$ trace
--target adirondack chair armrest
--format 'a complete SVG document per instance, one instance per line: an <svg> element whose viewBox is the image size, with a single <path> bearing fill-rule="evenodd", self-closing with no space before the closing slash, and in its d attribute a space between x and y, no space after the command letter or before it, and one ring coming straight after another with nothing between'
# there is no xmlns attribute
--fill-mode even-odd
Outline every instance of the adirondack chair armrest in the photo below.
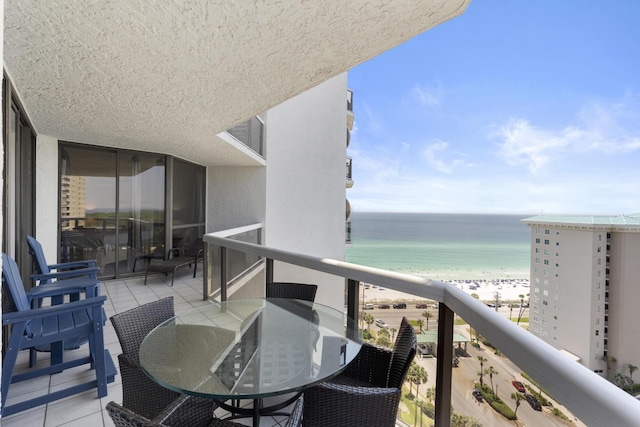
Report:
<svg viewBox="0 0 640 427"><path fill-rule="evenodd" d="M77 282L75 283L58 283L48 284L44 286L38 286L33 288L28 292L26 294L29 300L37 299L55 296L61 296L86 292L88 288L95 288L98 284L95 282Z"/></svg>
<svg viewBox="0 0 640 427"><path fill-rule="evenodd" d="M60 271L41 274L34 274L30 276L31 279L40 281L45 280L64 278L68 278L86 276L90 276L90 278L95 280L100 269L99 267L90 267L81 269Z"/></svg>
<svg viewBox="0 0 640 427"><path fill-rule="evenodd" d="M49 316L53 316L64 313L81 310L94 307L102 307L107 298L106 296L99 296L78 301L39 308L33 308L29 310L12 312L2 314L2 325L9 325L17 323L30 321L36 319Z"/></svg>
<svg viewBox="0 0 640 427"><path fill-rule="evenodd" d="M88 260L68 262L55 264L50 264L47 266L51 269L57 269L82 268L91 268L97 266L97 262L94 258L94 260Z"/></svg>

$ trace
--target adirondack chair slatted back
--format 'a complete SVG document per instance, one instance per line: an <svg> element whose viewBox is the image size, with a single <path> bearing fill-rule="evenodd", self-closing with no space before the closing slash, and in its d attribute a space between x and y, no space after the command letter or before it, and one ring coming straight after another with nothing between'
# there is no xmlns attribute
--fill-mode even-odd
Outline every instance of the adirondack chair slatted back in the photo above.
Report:
<svg viewBox="0 0 640 427"><path fill-rule="evenodd" d="M8 292L3 292L3 295L8 296L12 308L18 311L25 311L31 308L21 279L18 267L15 261L3 253L2 258L3 285Z"/></svg>
<svg viewBox="0 0 640 427"><path fill-rule="evenodd" d="M50 273L50 269L46 261L42 247L40 243L36 239L31 236L27 236L26 238L29 248L29 252L31 253L36 271L39 274L45 274Z"/></svg>

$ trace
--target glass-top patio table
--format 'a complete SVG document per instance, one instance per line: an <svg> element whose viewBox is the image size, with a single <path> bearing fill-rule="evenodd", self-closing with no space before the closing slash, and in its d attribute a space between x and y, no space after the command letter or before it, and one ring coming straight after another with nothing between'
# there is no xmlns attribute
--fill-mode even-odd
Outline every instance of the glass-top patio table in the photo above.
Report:
<svg viewBox="0 0 640 427"><path fill-rule="evenodd" d="M341 311L316 303L297 299L243 299L211 304L183 312L159 325L143 341L139 354L141 366L149 377L162 386L181 393L214 399L219 405L232 413L233 417L253 416L253 425L259 425L259 416L275 413L290 404L297 396L273 406L264 407L261 399L271 396L300 392L341 372L357 355L362 345L350 338L356 336L357 327ZM253 398L253 409L242 408L224 401Z"/></svg>

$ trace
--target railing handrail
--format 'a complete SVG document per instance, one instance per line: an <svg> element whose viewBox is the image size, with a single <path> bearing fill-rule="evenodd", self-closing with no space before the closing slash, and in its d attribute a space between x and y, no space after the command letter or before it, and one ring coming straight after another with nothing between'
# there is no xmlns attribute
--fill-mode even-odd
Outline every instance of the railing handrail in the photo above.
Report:
<svg viewBox="0 0 640 427"><path fill-rule="evenodd" d="M394 290L443 303L477 330L520 368L536 380L538 384L587 425L602 426L606 425L625 426L635 426L640 418L640 402L613 384L563 355L559 351L531 334L456 287L442 282L336 260L295 253L284 250L227 239L214 234L208 234L203 237L206 243L246 252L271 259L312 269L354 280L381 285Z"/></svg>
<svg viewBox="0 0 640 427"><path fill-rule="evenodd" d="M262 223L255 223L249 225L237 227L236 228L228 229L210 233L204 236L206 242L206 236L225 238L255 230L262 228Z"/></svg>

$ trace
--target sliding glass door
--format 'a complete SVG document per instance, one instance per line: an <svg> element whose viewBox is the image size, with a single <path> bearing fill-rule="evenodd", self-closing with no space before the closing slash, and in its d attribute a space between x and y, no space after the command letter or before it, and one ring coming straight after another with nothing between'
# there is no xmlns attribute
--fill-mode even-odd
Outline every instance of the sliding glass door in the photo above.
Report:
<svg viewBox="0 0 640 427"><path fill-rule="evenodd" d="M133 273L140 274L144 272L146 264L152 257L164 257L170 248L179 247L191 251L202 244L202 236L205 232L206 168L164 155L103 148L69 143L60 143L60 261L65 262L77 260L96 259L103 278L116 278Z"/></svg>
<svg viewBox="0 0 640 427"><path fill-rule="evenodd" d="M62 262L90 259L96 259L103 278L114 278L136 271L144 271L145 256L158 251L163 254L165 238L165 169L166 159L162 155L105 149L74 144L60 144L60 258Z"/></svg>

